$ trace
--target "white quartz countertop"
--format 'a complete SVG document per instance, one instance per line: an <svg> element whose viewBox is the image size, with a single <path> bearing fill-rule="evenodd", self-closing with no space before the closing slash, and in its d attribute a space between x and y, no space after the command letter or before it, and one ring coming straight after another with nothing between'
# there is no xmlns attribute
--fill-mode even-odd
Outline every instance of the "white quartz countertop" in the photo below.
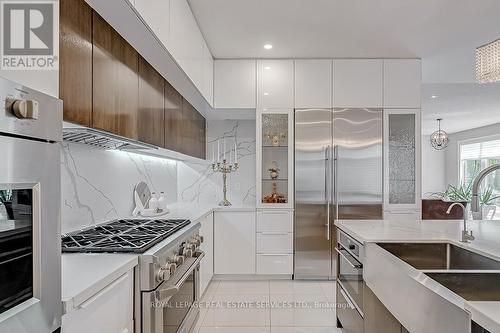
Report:
<svg viewBox="0 0 500 333"><path fill-rule="evenodd" d="M500 221L468 221L467 226L468 230L472 230L476 239L472 242L467 244L460 242L463 225L463 221L455 220L394 221L384 220L339 220L334 224L355 239L363 243L386 242L449 242L470 250L495 259L500 260ZM457 297L459 298L464 309L470 312L472 320L491 332L500 332L500 302L490 302L466 301L457 296L450 300L457 305ZM442 293L441 296L445 297L446 293Z"/></svg>
<svg viewBox="0 0 500 333"><path fill-rule="evenodd" d="M96 254L78 253L64 253L62 256L62 291L63 313L67 313L77 309L80 305L138 264L138 255L130 254L108 254L100 253Z"/></svg>
<svg viewBox="0 0 500 333"><path fill-rule="evenodd" d="M138 254L78 253L63 253L62 258L62 298L64 313L67 313L76 309L84 302L97 293L132 268L138 265ZM213 212L225 211L240 212L254 212L256 207L238 206L223 207L206 205L186 204L174 204L169 206L169 213L154 218L173 219L179 218L186 219L190 219L192 223L155 246L151 250L159 246L164 242L170 242L181 234L188 231L196 225L198 221Z"/></svg>

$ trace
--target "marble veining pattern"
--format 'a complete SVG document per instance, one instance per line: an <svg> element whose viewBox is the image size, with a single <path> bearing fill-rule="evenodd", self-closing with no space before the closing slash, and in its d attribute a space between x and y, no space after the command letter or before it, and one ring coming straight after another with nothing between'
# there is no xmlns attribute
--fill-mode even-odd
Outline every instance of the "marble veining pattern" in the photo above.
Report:
<svg viewBox="0 0 500 333"><path fill-rule="evenodd" d="M188 202L200 204L217 204L222 198L222 175L213 171L211 165L212 159L217 153L217 140L220 140L221 158L223 154L223 140L226 139L226 156L229 160L229 150L234 148L234 142L236 144L240 169L233 173L228 175L228 198L234 205L255 206L255 147L256 143L255 136L255 122L251 120L218 120L208 122L207 129L207 163L180 162L178 168L178 194L180 202Z"/></svg>
<svg viewBox="0 0 500 333"><path fill-rule="evenodd" d="M62 194L62 232L65 233L117 218L130 216L133 209L133 188L138 181L145 181L149 185L152 191L159 192L164 191L169 204L177 201L177 162L170 160L157 158L118 151L110 151L83 145L63 142L61 150Z"/></svg>

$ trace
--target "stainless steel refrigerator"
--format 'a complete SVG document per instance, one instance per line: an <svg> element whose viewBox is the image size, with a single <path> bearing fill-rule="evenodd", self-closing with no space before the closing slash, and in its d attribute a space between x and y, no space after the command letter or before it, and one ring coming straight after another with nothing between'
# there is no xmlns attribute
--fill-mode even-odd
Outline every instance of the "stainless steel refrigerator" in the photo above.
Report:
<svg viewBox="0 0 500 333"><path fill-rule="evenodd" d="M354 108L337 109L295 109L295 208L294 279L333 279L336 275L336 257L334 249L336 245L336 231L334 225L336 219L381 219L383 199L383 175L382 132L383 124L382 109Z"/></svg>

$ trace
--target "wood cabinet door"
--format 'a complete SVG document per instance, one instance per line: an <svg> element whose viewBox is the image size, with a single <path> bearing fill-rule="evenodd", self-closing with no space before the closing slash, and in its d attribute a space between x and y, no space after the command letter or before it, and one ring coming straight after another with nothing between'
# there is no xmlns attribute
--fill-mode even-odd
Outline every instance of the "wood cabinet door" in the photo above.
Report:
<svg viewBox="0 0 500 333"><path fill-rule="evenodd" d="M138 139L137 121L138 111L138 52L130 45L102 18L94 11L93 19L93 127L99 129L111 132L132 139Z"/></svg>
<svg viewBox="0 0 500 333"><path fill-rule="evenodd" d="M59 97L63 100L64 120L86 126L91 126L92 116L92 9L82 0L66 0L60 2L60 42Z"/></svg>
<svg viewBox="0 0 500 333"><path fill-rule="evenodd" d="M181 151L186 154L196 157L204 159L206 152L206 133L205 126L206 122L204 117L187 101L183 99L182 113L183 117L182 124L182 147Z"/></svg>
<svg viewBox="0 0 500 333"><path fill-rule="evenodd" d="M138 69L139 75L139 90L138 113L137 123L138 125L138 140L162 147L165 141L164 120L164 78L144 59L140 56Z"/></svg>
<svg viewBox="0 0 500 333"><path fill-rule="evenodd" d="M183 99L179 92L171 85L166 81L164 81L164 90L165 125L164 127L165 135L164 148L179 152L183 152L182 137L184 131L183 124Z"/></svg>

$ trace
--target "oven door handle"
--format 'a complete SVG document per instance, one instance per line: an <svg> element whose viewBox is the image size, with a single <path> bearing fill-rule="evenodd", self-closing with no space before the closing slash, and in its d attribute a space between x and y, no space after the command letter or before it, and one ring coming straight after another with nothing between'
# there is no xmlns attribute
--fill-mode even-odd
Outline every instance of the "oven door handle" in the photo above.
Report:
<svg viewBox="0 0 500 333"><path fill-rule="evenodd" d="M360 269L363 268L363 265L356 260L356 262L354 262L345 254L341 250L336 247L335 246L335 251L346 260L349 264L351 266L356 269Z"/></svg>
<svg viewBox="0 0 500 333"><path fill-rule="evenodd" d="M171 286L166 288L159 291L159 299L160 301L168 299L177 293L182 285L191 274L197 267L200 262L204 258L205 254L203 251L196 251L197 255L196 260L192 263L190 267L181 277L174 286Z"/></svg>

